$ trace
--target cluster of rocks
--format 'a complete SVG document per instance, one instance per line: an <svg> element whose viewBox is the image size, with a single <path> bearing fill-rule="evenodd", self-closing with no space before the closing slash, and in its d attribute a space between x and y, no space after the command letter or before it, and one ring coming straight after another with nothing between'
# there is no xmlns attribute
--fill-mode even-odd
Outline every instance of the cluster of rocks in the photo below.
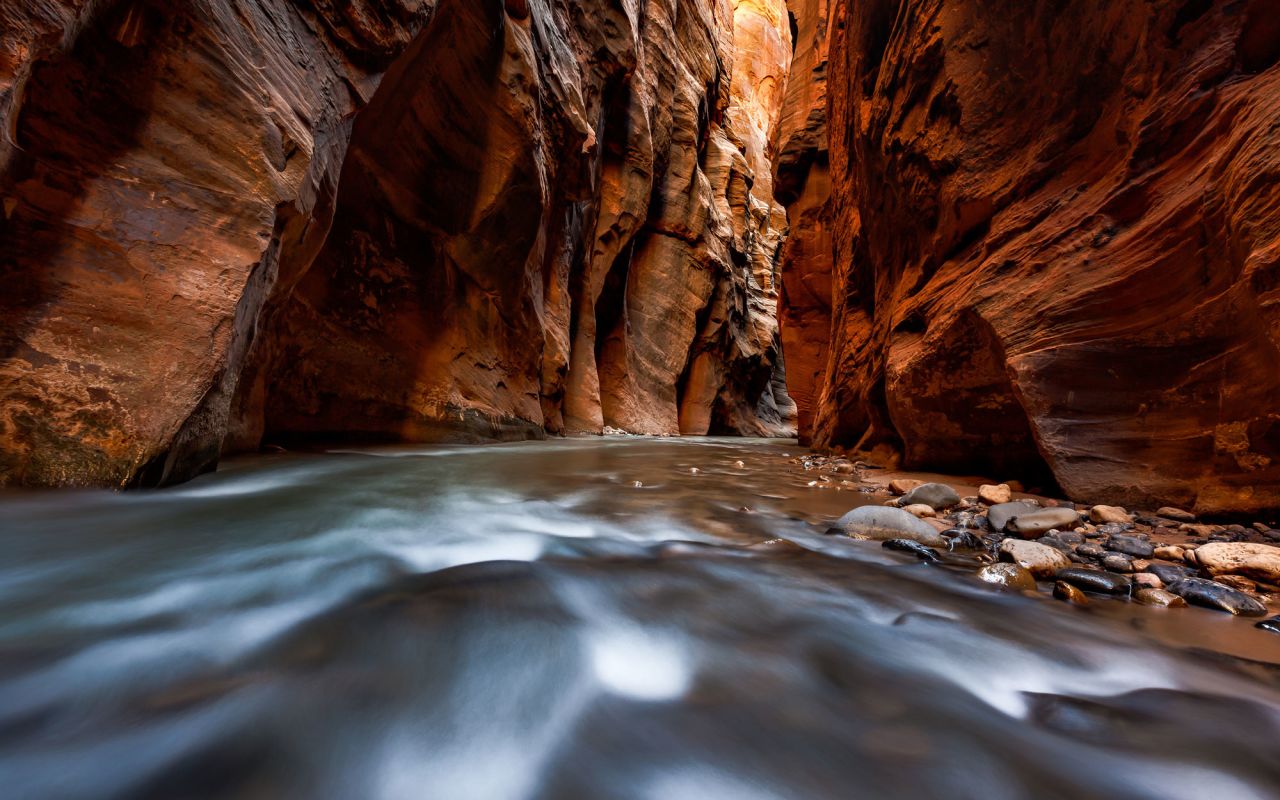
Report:
<svg viewBox="0 0 1280 800"><path fill-rule="evenodd" d="M1040 581L1048 584L1054 598L1083 606L1098 597L1126 599L1146 605L1173 608L1196 605L1244 616L1266 616L1270 607L1280 604L1280 531L1259 522L1252 526L1203 524L1187 511L1164 507L1151 514L1133 514L1121 507L1013 497L1021 488L1011 484L981 485L976 496L964 498L948 484L899 479L888 483L890 493L897 495L882 505L859 506L840 518L832 532L883 542L886 548L911 553L922 560L972 568L980 580L1013 590L1038 591ZM1258 625L1280 633L1279 617Z"/></svg>

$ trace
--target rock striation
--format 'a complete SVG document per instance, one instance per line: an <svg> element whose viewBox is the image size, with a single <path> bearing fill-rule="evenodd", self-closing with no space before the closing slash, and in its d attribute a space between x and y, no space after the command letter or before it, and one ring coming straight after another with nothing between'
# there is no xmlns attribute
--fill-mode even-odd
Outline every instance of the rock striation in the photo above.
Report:
<svg viewBox="0 0 1280 800"><path fill-rule="evenodd" d="M0 282L0 484L158 486L210 469L222 453L277 442L337 438L412 440L507 438L570 432L785 434L795 423L784 381L776 316L778 255L786 218L772 196L771 142L791 61L791 30L782 0L351 0L245 0L175 4L151 0L18 0L0 9Z"/></svg>
<svg viewBox="0 0 1280 800"><path fill-rule="evenodd" d="M1166 503L1206 514L1280 508L1280 66L1280 18L1270 0L1120 0L1102 5L1002 0L792 0L798 50L780 126L775 191L792 215L791 236L785 246L782 327L803 436L819 446L892 451L904 466L1052 477L1070 497L1142 508Z"/></svg>

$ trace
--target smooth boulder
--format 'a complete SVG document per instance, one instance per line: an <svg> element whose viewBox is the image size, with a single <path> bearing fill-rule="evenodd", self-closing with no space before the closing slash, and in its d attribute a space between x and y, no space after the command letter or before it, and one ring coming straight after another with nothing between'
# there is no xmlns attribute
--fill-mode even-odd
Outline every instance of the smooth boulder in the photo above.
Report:
<svg viewBox="0 0 1280 800"><path fill-rule="evenodd" d="M1079 514L1073 509L1062 507L1051 507L1015 516L1005 526L1005 530L1026 539L1037 538L1054 529L1071 529L1079 522Z"/></svg>
<svg viewBox="0 0 1280 800"><path fill-rule="evenodd" d="M1195 552L1198 565L1212 575L1236 574L1273 584L1280 583L1280 548L1273 545L1238 542L1212 542L1196 548Z"/></svg>
<svg viewBox="0 0 1280 800"><path fill-rule="evenodd" d="M1029 514L1040 510L1039 506L1023 501L996 504L987 510L988 523L992 529L998 532L1002 532L1009 520L1021 514Z"/></svg>
<svg viewBox="0 0 1280 800"><path fill-rule="evenodd" d="M1040 543L1013 539L1007 539L1000 543L1000 558L1005 561L1011 561L1028 570L1037 578L1049 578L1062 569L1071 566L1071 560L1057 549Z"/></svg>
<svg viewBox="0 0 1280 800"><path fill-rule="evenodd" d="M861 506L848 512L837 521L835 526L847 535L881 541L892 539L906 538L931 547L944 547L947 543L934 527L901 509L885 506Z"/></svg>
<svg viewBox="0 0 1280 800"><path fill-rule="evenodd" d="M1225 611L1237 616L1262 616L1266 614L1266 607L1257 600L1240 591L1216 582L1194 577L1188 577L1170 584L1167 589L1192 604L1217 610Z"/></svg>
<svg viewBox="0 0 1280 800"><path fill-rule="evenodd" d="M903 507L919 504L924 504L936 510L948 508L959 504L961 499L956 491L950 486L940 483L925 483L910 490L902 498L899 504Z"/></svg>
<svg viewBox="0 0 1280 800"><path fill-rule="evenodd" d="M1124 508L1115 506L1101 505L1095 505L1090 509L1089 516L1090 520L1096 524L1114 523L1123 524L1127 524L1131 522L1130 516Z"/></svg>

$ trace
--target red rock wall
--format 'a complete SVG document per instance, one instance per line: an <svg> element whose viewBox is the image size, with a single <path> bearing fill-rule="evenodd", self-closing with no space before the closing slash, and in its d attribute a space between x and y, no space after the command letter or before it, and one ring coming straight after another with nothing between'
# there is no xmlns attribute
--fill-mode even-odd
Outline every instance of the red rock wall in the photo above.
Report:
<svg viewBox="0 0 1280 800"><path fill-rule="evenodd" d="M5 212L0 233L0 483L149 485L181 480L212 466L223 451L256 447L261 441L341 436L410 439L510 437L613 427L647 433L786 432L789 402L780 384L773 275L783 216L769 196L767 144L780 93L734 91L735 68L782 86L791 48L780 0L592 0L356 0L242 0L173 4L150 0L19 0L0 9L0 207Z"/></svg>
<svg viewBox="0 0 1280 800"><path fill-rule="evenodd" d="M784 340L814 342L824 321L821 286L832 287L828 356L816 381L789 348L790 375L808 435L820 446L893 446L907 465L989 470L1013 478L1045 467L1070 496L1135 504L1169 502L1216 512L1280 507L1280 47L1280 16L1271 0L1117 0L1102 4L1006 0L833 0L829 14L828 115L831 197L818 238L793 222L794 275L785 274ZM800 0L791 4L801 18L821 3Z"/></svg>

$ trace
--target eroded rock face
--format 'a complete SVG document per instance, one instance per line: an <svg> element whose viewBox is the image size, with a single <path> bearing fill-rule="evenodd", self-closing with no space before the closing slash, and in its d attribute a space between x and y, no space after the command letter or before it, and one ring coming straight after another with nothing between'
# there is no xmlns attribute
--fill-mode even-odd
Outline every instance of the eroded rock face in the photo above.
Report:
<svg viewBox="0 0 1280 800"><path fill-rule="evenodd" d="M149 0L18 0L0 11L0 109L7 133L0 145L2 344L0 351L0 483L157 485L209 469L221 451L255 447L263 440L340 436L406 439L489 438L614 428L649 433L787 433L791 421L778 350L775 259L784 229L782 210L772 202L768 143L790 60L790 31L781 0L524 1L502 0L250 0L172 4Z"/></svg>
<svg viewBox="0 0 1280 800"><path fill-rule="evenodd" d="M909 466L958 467L1024 476L1043 465L1070 496L1134 507L1166 502L1203 512L1280 507L1280 17L1268 0L1121 0L1103 5L1002 0L834 0L828 14L831 202L809 216L826 221L819 232L795 221L799 193L779 194L794 212L785 291L784 340L815 342L824 321L822 288L832 287L829 346L819 378L789 349L791 387L814 442L822 446L891 445ZM818 0L795 0L796 19L823 18ZM789 120L813 104L804 97L782 117Z"/></svg>

